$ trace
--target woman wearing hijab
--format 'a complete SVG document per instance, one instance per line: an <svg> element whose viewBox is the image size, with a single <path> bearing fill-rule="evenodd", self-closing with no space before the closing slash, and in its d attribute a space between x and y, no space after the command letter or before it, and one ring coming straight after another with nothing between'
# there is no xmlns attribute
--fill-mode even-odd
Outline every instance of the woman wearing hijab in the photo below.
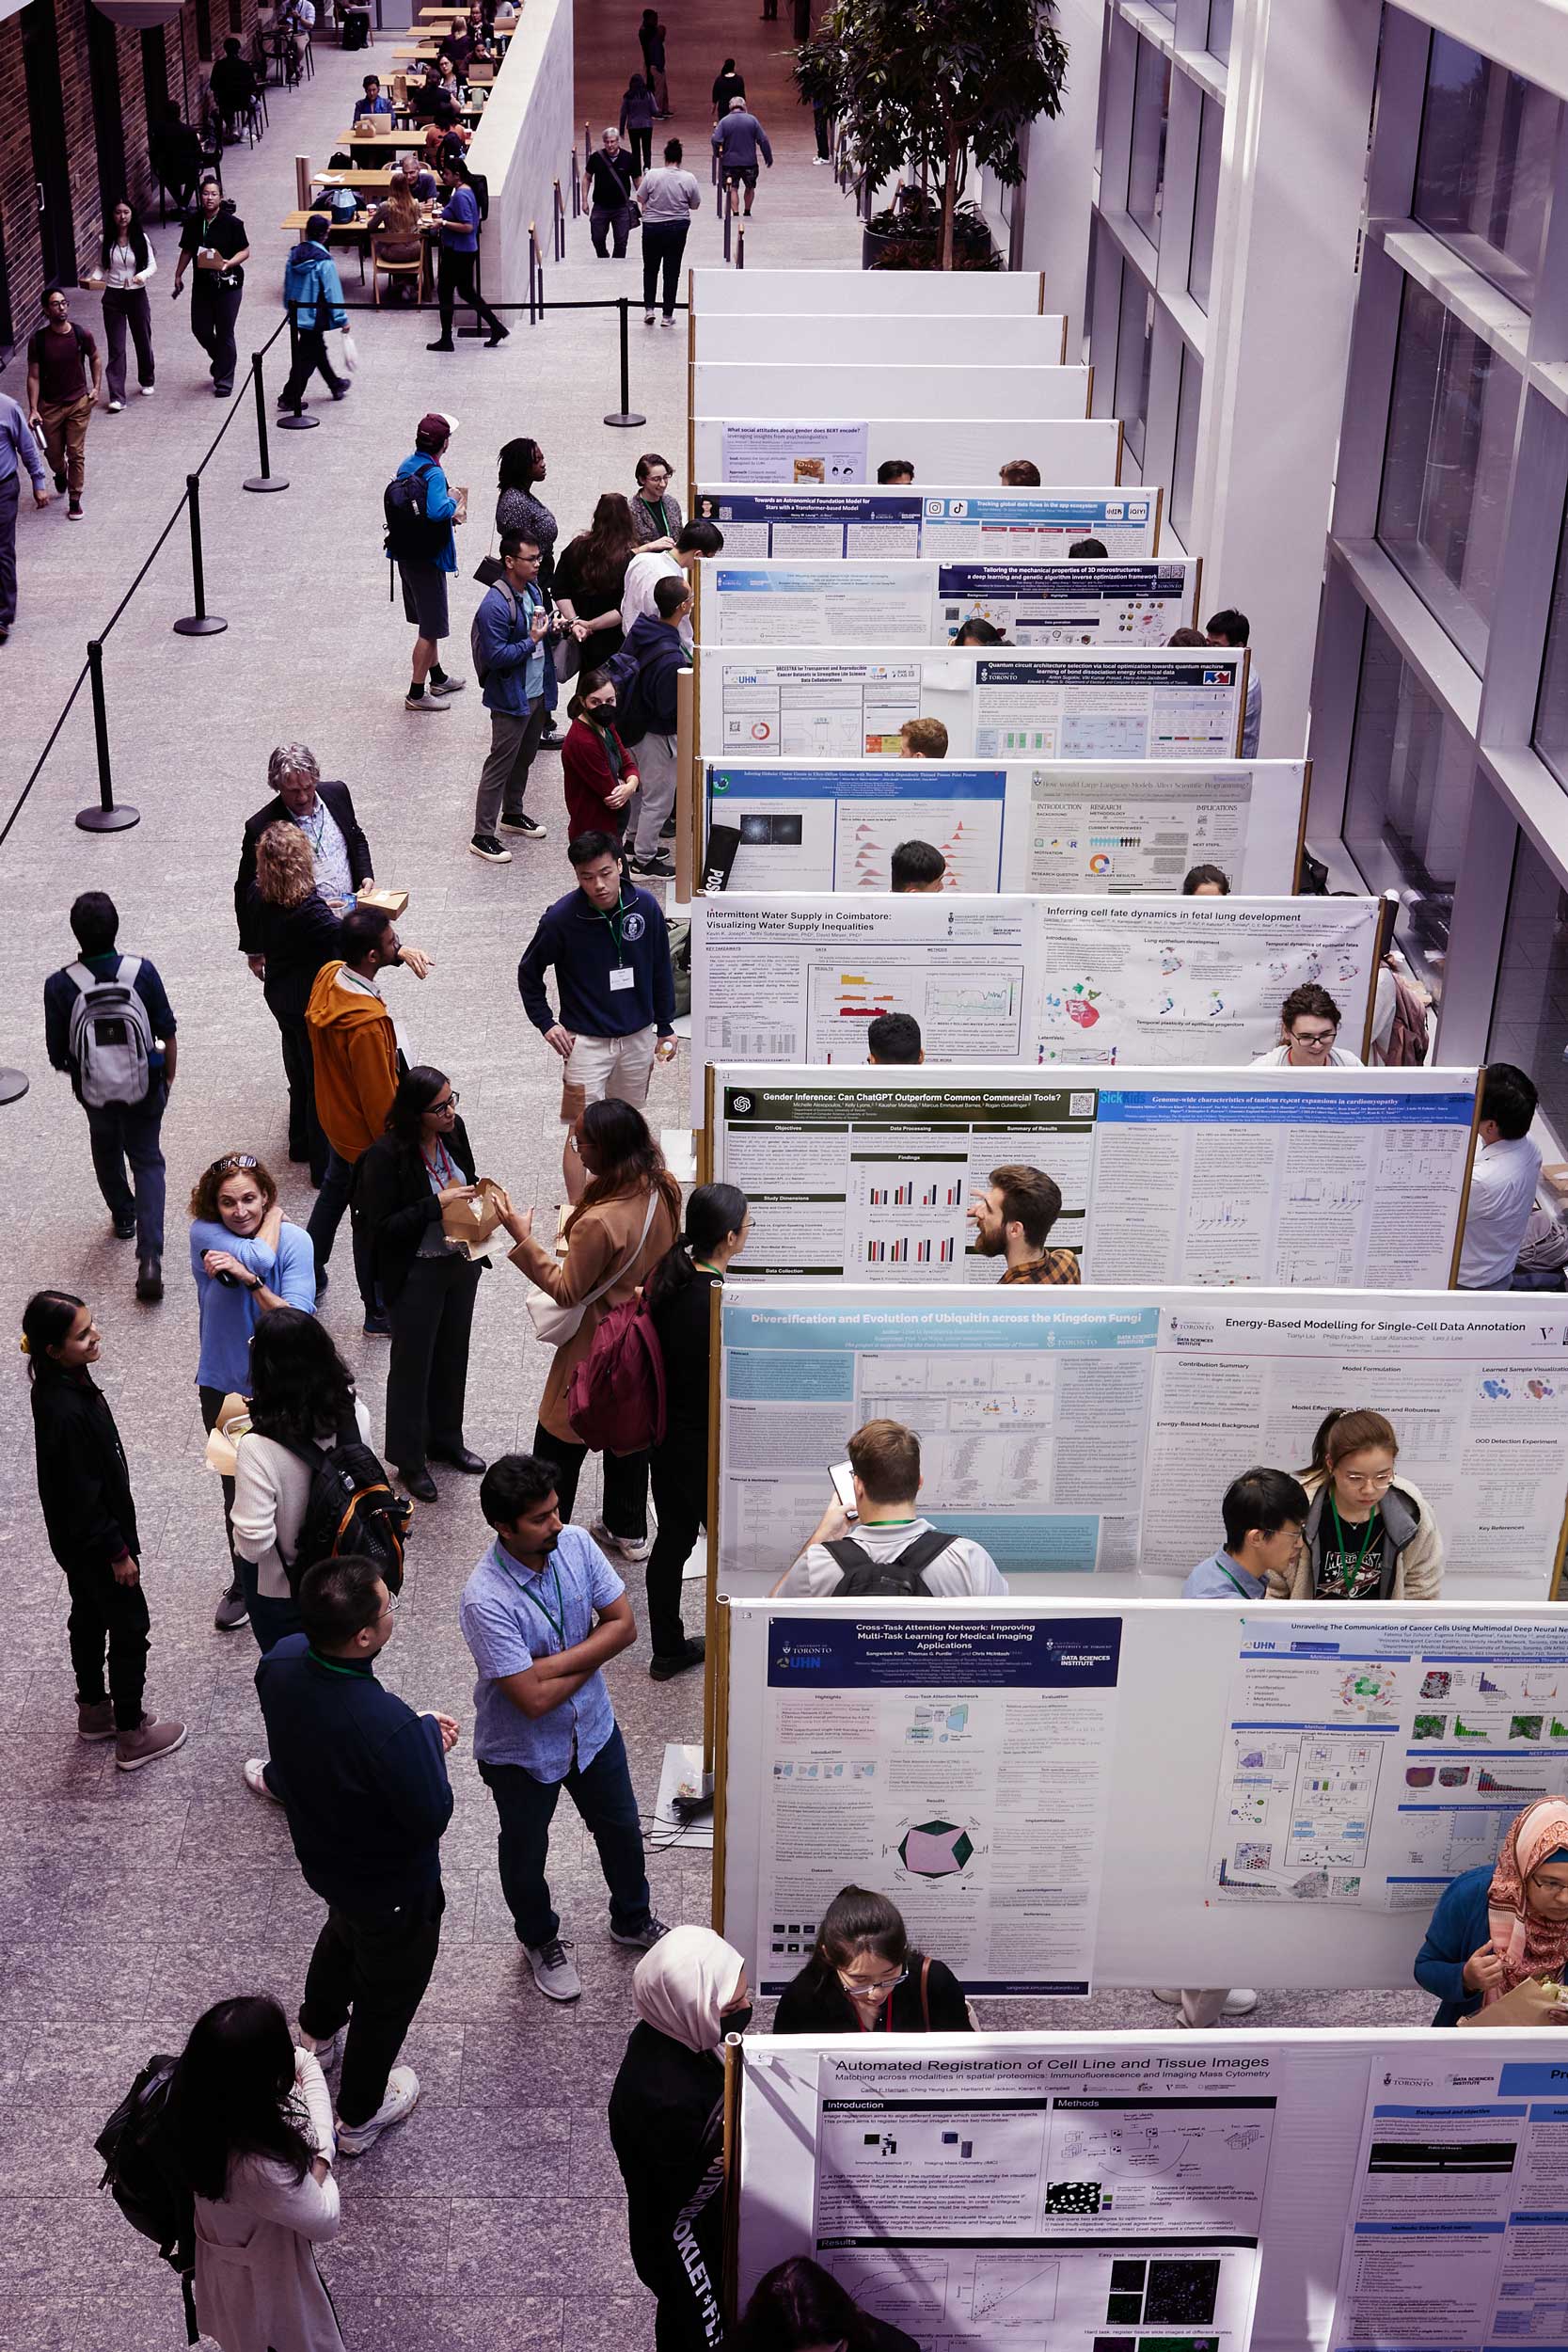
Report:
<svg viewBox="0 0 1568 2352"><path fill-rule="evenodd" d="M741 1953L710 1929L682 1925L673 1929L639 1962L631 1984L638 2016L611 2093L608 2114L611 2138L626 2189L630 2249L638 2276L657 2299L657 2352L703 2352L722 2334L720 2312L723 2235L721 2043L728 2033L742 2031L752 2012Z"/></svg>
<svg viewBox="0 0 1568 2352"><path fill-rule="evenodd" d="M1493 2007L1530 1978L1561 1979L1568 1964L1568 1802L1549 1797L1526 1807L1508 1827L1495 1866L1483 1865L1457 1876L1439 1899L1413 1971L1418 1982L1441 2000L1432 2024L1446 2027Z"/></svg>

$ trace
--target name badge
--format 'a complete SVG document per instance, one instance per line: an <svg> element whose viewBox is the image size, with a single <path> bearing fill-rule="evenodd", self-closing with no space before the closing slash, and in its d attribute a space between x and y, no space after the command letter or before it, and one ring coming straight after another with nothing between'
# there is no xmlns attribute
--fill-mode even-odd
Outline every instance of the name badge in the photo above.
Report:
<svg viewBox="0 0 1568 2352"><path fill-rule="evenodd" d="M610 968L609 976L609 985L612 993L624 991L635 987L636 975L634 969L628 966L616 966Z"/></svg>

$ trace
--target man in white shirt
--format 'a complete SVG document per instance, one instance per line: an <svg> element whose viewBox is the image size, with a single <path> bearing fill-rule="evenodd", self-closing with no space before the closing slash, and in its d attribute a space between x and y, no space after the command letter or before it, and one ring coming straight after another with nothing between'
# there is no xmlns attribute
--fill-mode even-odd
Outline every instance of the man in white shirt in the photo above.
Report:
<svg viewBox="0 0 1568 2352"><path fill-rule="evenodd" d="M1255 655L1249 660L1240 756L1248 760L1259 756L1262 706L1262 687ZM1205 628L1210 645L1238 651L1248 646L1250 632L1249 617L1232 607L1211 615Z"/></svg>
<svg viewBox="0 0 1568 2352"><path fill-rule="evenodd" d="M887 1568L911 1555L895 1573L909 1579L917 1566L927 1597L1006 1595L1008 1588L990 1554L980 1545L961 1536L943 1537L918 1511L920 1448L917 1434L892 1420L867 1422L847 1442L857 1512L853 1521L835 1498L792 1566L774 1588L775 1595L817 1598L835 1597L847 1571ZM862 1557L833 1556L847 1542ZM916 1583L912 1597L923 1597Z"/></svg>
<svg viewBox="0 0 1568 2352"><path fill-rule="evenodd" d="M683 577L693 585L698 559L723 551L723 532L711 521L696 519L683 525L673 550L646 548L641 550L628 562L624 583L621 624L624 636L629 636L638 620L656 614L655 590L659 580ZM680 623L681 641L689 649L693 642L690 615Z"/></svg>
<svg viewBox="0 0 1568 2352"><path fill-rule="evenodd" d="M1528 1132L1537 1108L1538 1091L1530 1078L1515 1066L1500 1062L1487 1067L1481 1101L1478 1148L1472 1171L1458 1278L1459 1288L1474 1290L1509 1289L1534 1201L1543 1155Z"/></svg>

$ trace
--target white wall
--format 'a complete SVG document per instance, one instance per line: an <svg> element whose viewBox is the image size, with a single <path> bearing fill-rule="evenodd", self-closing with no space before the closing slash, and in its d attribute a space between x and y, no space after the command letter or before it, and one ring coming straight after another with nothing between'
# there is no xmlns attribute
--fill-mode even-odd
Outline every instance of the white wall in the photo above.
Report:
<svg viewBox="0 0 1568 2352"><path fill-rule="evenodd" d="M1104 12L1103 0L1057 0L1057 29L1069 46L1069 56L1061 113L1055 119L1037 119L1029 129L1021 267L1044 273L1048 309L1066 312L1069 322L1068 358L1078 358L1084 333L1092 181Z"/></svg>
<svg viewBox="0 0 1568 2352"><path fill-rule="evenodd" d="M483 288L491 302L523 301L528 295L529 226L535 225L546 263L552 252L553 181L569 176L575 132L573 0L529 0L467 154L471 170L488 178L489 214L483 239Z"/></svg>

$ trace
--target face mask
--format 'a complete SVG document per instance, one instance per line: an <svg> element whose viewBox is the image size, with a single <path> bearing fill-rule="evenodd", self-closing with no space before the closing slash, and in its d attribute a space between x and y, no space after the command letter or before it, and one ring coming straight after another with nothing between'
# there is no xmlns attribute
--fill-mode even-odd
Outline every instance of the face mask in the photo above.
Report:
<svg viewBox="0 0 1568 2352"><path fill-rule="evenodd" d="M753 2014L753 2004L748 2003L721 2013L721 2024L725 2035L743 2033L752 2021Z"/></svg>
<svg viewBox="0 0 1568 2352"><path fill-rule="evenodd" d="M586 714L591 723L602 729L611 724L616 714L615 706L588 706Z"/></svg>

